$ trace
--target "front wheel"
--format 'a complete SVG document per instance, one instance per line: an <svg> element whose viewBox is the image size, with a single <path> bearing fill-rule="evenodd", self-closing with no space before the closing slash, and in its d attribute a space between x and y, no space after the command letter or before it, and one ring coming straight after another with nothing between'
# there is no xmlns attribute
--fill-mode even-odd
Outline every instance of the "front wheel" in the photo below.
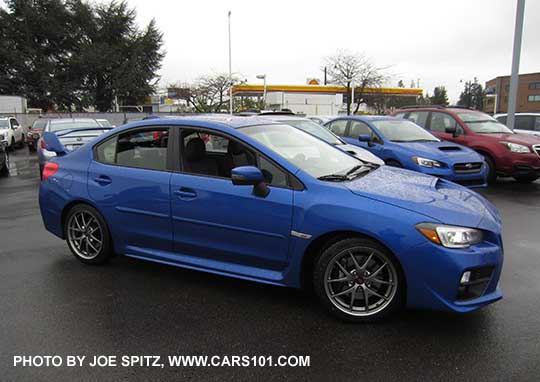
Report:
<svg viewBox="0 0 540 382"><path fill-rule="evenodd" d="M486 179L488 183L493 183L496 181L497 177L495 164L493 160L490 156L482 154L481 154L484 158L487 168L487 179Z"/></svg>
<svg viewBox="0 0 540 382"><path fill-rule="evenodd" d="M400 168L404 168L403 167L400 162L393 160L389 160L385 163L389 166Z"/></svg>
<svg viewBox="0 0 540 382"><path fill-rule="evenodd" d="M112 253L112 247L111 240L107 225L100 213L94 208L90 206L81 204L73 207L69 212L65 220L64 227L64 232L68 246L77 259L84 263L93 265L102 264L110 258Z"/></svg>
<svg viewBox="0 0 540 382"><path fill-rule="evenodd" d="M358 322L366 322L378 320L397 310L402 306L404 299L405 285L401 270L393 255L386 249L377 243L369 239L359 238L350 238L339 241L327 248L320 256L316 263L313 278L315 291L323 305L333 314L339 318L349 321Z"/></svg>

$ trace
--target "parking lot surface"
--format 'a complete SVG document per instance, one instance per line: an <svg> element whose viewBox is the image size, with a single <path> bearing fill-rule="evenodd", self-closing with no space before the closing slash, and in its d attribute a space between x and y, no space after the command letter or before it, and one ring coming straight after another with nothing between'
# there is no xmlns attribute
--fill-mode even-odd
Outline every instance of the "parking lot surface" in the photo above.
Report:
<svg viewBox="0 0 540 382"><path fill-rule="evenodd" d="M539 381L540 370L540 181L530 184L502 181L480 192L497 205L503 217L505 249L505 262L501 282L505 299L482 310L464 315L417 311L405 311L382 323L363 325L346 324L327 315L313 298L300 291L248 282L121 257L114 258L108 265L97 267L84 266L72 256L64 242L45 231L40 217L37 198L39 182L36 156L23 149L11 154L12 175L0 179L0 380L101 381L106 380L153 381L203 378L208 381L229 379L300 380L455 381ZM29 368L13 367L13 355L56 355L244 355L253 356L310 355L310 367L132 368Z"/></svg>

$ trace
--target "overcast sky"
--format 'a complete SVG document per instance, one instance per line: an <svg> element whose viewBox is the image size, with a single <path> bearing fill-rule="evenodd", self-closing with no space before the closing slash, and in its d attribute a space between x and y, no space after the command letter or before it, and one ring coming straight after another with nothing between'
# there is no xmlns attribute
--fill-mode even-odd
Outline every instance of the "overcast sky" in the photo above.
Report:
<svg viewBox="0 0 540 382"><path fill-rule="evenodd" d="M164 84L179 81L190 81L205 73L228 71L227 11L232 10L232 28L233 72L239 73L251 83L262 82L254 77L258 74L267 74L268 82L274 84L304 84L308 77L323 78L320 69L324 57L340 49L365 53L379 66L390 66L391 86L401 78L408 87L412 79L420 79L420 86L431 93L434 86L441 84L446 86L452 101L456 100L463 86L460 81L477 77L482 84L494 76L510 74L516 0L372 0L341 1L337 0L285 1L228 1L128 0L129 5L136 8L141 26L154 17L164 36L166 54L160 74ZM540 71L540 0L527 0L526 4L520 73Z"/></svg>

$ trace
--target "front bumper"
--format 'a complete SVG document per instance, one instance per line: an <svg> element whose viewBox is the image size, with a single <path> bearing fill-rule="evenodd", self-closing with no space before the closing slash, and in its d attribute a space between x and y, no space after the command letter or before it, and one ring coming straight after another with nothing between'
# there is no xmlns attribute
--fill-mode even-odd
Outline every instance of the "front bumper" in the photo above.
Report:
<svg viewBox="0 0 540 382"><path fill-rule="evenodd" d="M470 188L487 187L487 168L485 164L483 164L479 172L469 173L456 173L453 169L449 167L443 168L433 168L418 166L415 170L423 173L445 179L462 185Z"/></svg>
<svg viewBox="0 0 540 382"><path fill-rule="evenodd" d="M412 249L408 256L415 258L413 262L402 261L404 266L407 280L407 305L414 308L444 310L462 313L472 311L502 299L502 293L498 285L503 263L503 254L501 245L489 242L485 242L465 249L451 249L427 242ZM464 272L469 271L476 272L480 270L488 270L486 280L477 293L464 295L461 280ZM423 266L418 266L419 262Z"/></svg>
<svg viewBox="0 0 540 382"><path fill-rule="evenodd" d="M497 160L496 167L497 174L501 176L525 176L540 175L540 154L533 153L527 154L523 154L507 152Z"/></svg>

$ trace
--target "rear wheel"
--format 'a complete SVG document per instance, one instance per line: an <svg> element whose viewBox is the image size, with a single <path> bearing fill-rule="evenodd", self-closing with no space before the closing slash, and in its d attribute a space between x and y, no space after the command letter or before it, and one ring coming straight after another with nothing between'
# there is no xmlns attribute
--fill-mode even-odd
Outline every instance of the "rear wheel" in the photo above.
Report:
<svg viewBox="0 0 540 382"><path fill-rule="evenodd" d="M10 151L14 151L15 147L15 141L14 137L12 137L11 142L8 148Z"/></svg>
<svg viewBox="0 0 540 382"><path fill-rule="evenodd" d="M528 183L533 182L540 178L540 176L534 175L530 175L526 176L514 176L514 178L517 182L524 183Z"/></svg>
<svg viewBox="0 0 540 382"><path fill-rule="evenodd" d="M25 142L25 138L24 133L21 138L21 140L19 144L19 148L24 148Z"/></svg>
<svg viewBox="0 0 540 382"><path fill-rule="evenodd" d="M404 280L399 266L393 255L386 249L372 240L363 238L349 238L337 242L326 249L320 256L315 265L313 278L315 291L323 305L334 315L344 320L356 322L367 322L383 318L401 307L404 300Z"/></svg>
<svg viewBox="0 0 540 382"><path fill-rule="evenodd" d="M75 206L69 211L64 223L64 232L68 246L77 259L86 264L90 264L94 265L101 264L108 260L111 256L112 252L111 238L106 223L100 213L93 207L81 204Z"/></svg>

